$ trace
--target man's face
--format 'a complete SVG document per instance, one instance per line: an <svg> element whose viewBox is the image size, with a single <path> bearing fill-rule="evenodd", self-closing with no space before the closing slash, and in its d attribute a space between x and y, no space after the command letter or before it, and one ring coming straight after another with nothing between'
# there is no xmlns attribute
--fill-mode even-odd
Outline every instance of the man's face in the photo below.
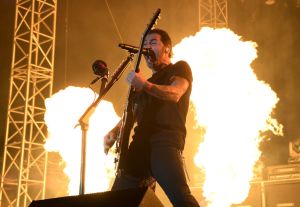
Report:
<svg viewBox="0 0 300 207"><path fill-rule="evenodd" d="M147 64L149 68L156 70L162 64L164 59L167 58L169 58L167 53L164 51L166 51L166 47L161 40L161 36L159 34L153 33L146 36L144 44L144 48L150 48L154 51L156 59L154 61L152 58L144 56Z"/></svg>

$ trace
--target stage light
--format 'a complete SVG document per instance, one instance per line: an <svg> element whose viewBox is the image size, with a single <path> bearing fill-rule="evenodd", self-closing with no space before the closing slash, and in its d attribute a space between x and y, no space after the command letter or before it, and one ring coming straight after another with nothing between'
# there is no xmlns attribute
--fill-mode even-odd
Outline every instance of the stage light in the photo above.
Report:
<svg viewBox="0 0 300 207"><path fill-rule="evenodd" d="M276 1L274 0L266 0L265 3L267 5L272 5L276 3Z"/></svg>

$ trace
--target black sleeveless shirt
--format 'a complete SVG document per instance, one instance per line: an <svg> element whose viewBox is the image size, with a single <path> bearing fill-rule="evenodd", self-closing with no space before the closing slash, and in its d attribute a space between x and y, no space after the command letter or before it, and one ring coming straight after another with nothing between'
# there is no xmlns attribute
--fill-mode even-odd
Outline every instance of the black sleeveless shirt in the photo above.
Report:
<svg viewBox="0 0 300 207"><path fill-rule="evenodd" d="M189 86L185 93L182 96L177 103L170 101L162 100L150 95L145 92L138 94L136 98L137 108L137 125L135 128L135 136L140 135L144 137L146 132L150 140L152 135L161 137L161 139L169 139L169 141L175 144L178 148L182 150L184 146L186 131L185 125L186 121L187 111L188 113L190 95L192 88L192 73L190 68L188 64L184 61L179 61L174 64L170 64L161 70L153 74L148 80L150 82L154 84L163 85L171 85L173 76L181 77L185 79L189 82Z"/></svg>

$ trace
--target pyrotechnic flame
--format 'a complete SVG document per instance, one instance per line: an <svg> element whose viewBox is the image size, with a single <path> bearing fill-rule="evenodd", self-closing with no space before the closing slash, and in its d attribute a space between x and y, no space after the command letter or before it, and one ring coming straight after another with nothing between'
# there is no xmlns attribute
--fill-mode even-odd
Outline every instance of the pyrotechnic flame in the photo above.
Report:
<svg viewBox="0 0 300 207"><path fill-rule="evenodd" d="M172 61L185 60L189 63L192 69L194 79L191 100L196 112L196 119L199 125L205 128L204 142L199 145L199 150L194 159L197 166L201 168L205 171L205 180L203 186L203 195L207 200L208 206L214 206L221 207L229 206L234 203L240 203L247 197L250 186L250 182L254 174L254 166L259 159L261 153L258 148L259 144L262 139L260 135L262 131L271 130L275 133L281 133L282 127L271 117L271 113L279 99L267 83L258 80L250 65L252 61L256 58L256 43L248 41L242 41L238 36L228 29L218 29L204 28L195 35L183 39L179 44L174 47L174 57Z"/></svg>
<svg viewBox="0 0 300 207"><path fill-rule="evenodd" d="M207 200L208 206L226 207L234 203L240 203L247 197L250 186L250 181L254 175L254 167L258 160L261 153L258 148L261 139L261 132L269 130L280 135L282 128L271 115L279 99L269 85L262 81L259 81L250 66L251 62L256 58L256 43L248 41L241 41L240 37L227 29L216 29L204 28L195 35L184 39L173 49L174 55L173 62L182 59L187 61L192 68L194 80L191 101L195 108L197 124L205 129L205 135L197 153L195 157L195 164L205 171L205 180L203 186L203 195ZM46 109L45 120L48 127L49 137L45 146L48 151L58 151L66 163L65 173L70 177L69 194L78 194L79 187L81 142L81 132L80 127L74 128L83 112L92 102L95 97L92 91L84 88L68 87L46 100ZM102 101L91 118L89 123L87 151L86 193L107 190L113 167L112 156L108 159L103 152L102 138L106 132L112 128L119 120L110 103Z"/></svg>
<svg viewBox="0 0 300 207"><path fill-rule="evenodd" d="M82 134L80 126L74 128L78 123L79 119L87 108L94 100L96 98L94 93L90 89L86 88L72 87L68 87L65 89L60 91L45 101L46 106L45 121L47 125L49 135L45 146L45 150L59 152L63 160L66 164L64 171L69 177L69 195L75 195L79 193L80 174L81 154L81 146ZM116 114L111 103L106 101L101 101L94 113L90 118L87 136L86 157L86 178L85 193L90 193L103 191L108 189L110 181L114 172L113 155L105 156L103 149L103 137L110 129L114 127L119 120L119 118Z"/></svg>

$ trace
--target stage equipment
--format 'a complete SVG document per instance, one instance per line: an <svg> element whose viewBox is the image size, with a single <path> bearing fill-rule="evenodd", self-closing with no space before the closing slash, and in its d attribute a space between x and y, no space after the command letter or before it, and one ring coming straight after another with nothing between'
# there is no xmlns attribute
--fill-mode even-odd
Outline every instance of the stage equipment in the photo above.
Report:
<svg viewBox="0 0 300 207"><path fill-rule="evenodd" d="M139 207L163 207L163 205L150 188L132 188L134 189L129 189L117 191L113 191L98 193L82 195L65 197L48 199L44 200L34 201L28 207L82 207L86 206L91 207L118 207L122 206Z"/></svg>

